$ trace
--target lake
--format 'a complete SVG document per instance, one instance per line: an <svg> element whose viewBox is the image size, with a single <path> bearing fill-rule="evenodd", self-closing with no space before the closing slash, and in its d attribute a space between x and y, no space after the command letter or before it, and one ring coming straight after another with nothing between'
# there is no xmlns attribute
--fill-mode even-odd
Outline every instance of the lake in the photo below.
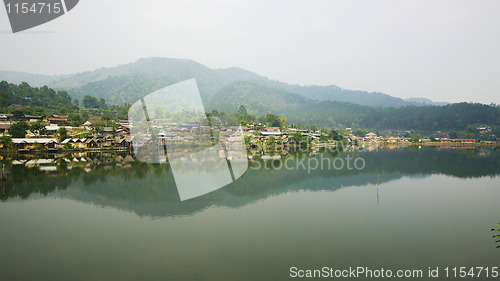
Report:
<svg viewBox="0 0 500 281"><path fill-rule="evenodd" d="M460 149L423 147L391 147L327 152L289 153L278 159L252 159L245 174L231 184L208 194L181 202L169 164L147 164L138 162L125 152L1 157L7 179L1 181L0 224L0 271L2 280L290 280L300 270L344 269L362 267L374 270L423 270L423 277L418 280L485 280L484 274L479 278L446 276L445 267L488 267L491 275L493 267L500 267L500 248L491 231L500 221L500 152L494 148ZM428 268L439 269L439 278L428 278ZM339 164L320 166L319 161ZM360 276L358 280L374 280Z"/></svg>

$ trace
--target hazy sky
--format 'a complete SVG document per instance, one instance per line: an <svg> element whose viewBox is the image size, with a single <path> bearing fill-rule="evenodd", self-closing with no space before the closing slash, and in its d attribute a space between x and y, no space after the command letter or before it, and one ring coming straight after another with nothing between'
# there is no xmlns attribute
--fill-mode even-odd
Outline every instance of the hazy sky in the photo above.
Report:
<svg viewBox="0 0 500 281"><path fill-rule="evenodd" d="M500 103L498 84L500 76L500 1L458 1L399 1L354 0L304 1L263 1L259 0L245 1L219 0L196 1L134 0L80 0L79 4L66 15L46 24L18 34L12 34L5 9L0 9L0 70L12 70L46 74L66 74L132 62L140 58L155 56L192 59L213 68L240 67L274 79L290 83L327 85L334 84L343 88L382 92L399 97L426 97L436 101L470 101Z"/></svg>

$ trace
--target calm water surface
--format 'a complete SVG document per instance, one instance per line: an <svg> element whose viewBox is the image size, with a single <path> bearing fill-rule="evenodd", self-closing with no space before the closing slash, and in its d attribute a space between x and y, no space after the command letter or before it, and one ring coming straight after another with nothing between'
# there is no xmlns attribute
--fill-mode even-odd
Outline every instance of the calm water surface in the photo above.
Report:
<svg viewBox="0 0 500 281"><path fill-rule="evenodd" d="M500 266L500 250L490 231L500 220L500 152L493 149L421 149L399 148L360 152L352 151L341 154L323 153L304 155L291 154L279 160L252 160L248 171L233 184L201 197L181 202L168 165L151 165L135 162L125 155L103 155L42 156L48 160L36 162L24 158L4 160L8 179L2 181L0 209L0 280L289 280L290 268L319 269L324 266L342 269L350 267L365 266L375 269L420 269L427 271L428 267L483 266ZM286 169L281 165L286 158L296 160L323 157L347 157L362 157L367 165L362 169L315 169L311 171L301 168ZM443 277L432 279L422 278L417 280L455 280Z"/></svg>

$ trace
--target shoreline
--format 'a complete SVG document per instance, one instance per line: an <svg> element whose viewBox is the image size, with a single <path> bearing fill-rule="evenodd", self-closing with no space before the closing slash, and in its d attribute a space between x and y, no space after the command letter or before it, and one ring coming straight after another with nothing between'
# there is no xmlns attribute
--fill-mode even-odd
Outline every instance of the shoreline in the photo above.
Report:
<svg viewBox="0 0 500 281"><path fill-rule="evenodd" d="M457 147L467 148L488 147L500 147L500 143L496 143L476 142L472 143L454 142L421 142L417 143L407 142L358 142L357 145L350 141L347 145L358 146L380 146L387 147L396 146L401 147L422 146L448 148ZM38 153L42 152L51 153L80 152L97 152L120 151L133 151L133 147L101 147L99 148L88 148L66 149L62 148L46 149L4 149L0 150L0 154L19 154ZM309 148L318 148L335 147L335 143L312 143ZM268 148L275 148L280 147L284 150L290 150L288 145L267 145ZM251 150L251 146L246 145L247 150Z"/></svg>

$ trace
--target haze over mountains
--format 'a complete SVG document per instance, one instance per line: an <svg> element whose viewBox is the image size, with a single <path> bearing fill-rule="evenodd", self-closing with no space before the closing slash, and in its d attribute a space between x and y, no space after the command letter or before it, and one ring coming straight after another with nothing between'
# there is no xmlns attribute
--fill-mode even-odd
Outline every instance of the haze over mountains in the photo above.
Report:
<svg viewBox="0 0 500 281"><path fill-rule="evenodd" d="M41 86L46 85L58 89L66 89L73 97L80 100L87 94L101 98L105 98L108 103L114 104L133 103L138 99L156 90L171 84L196 77L203 101L211 105L219 105L224 109L231 111L228 107L233 105L231 99L227 100L227 94L244 104L244 101L237 96L252 97L254 90L258 90L257 96L263 93L266 99L275 100L274 94L285 97L302 102L307 102L307 100L348 102L353 104L384 107L389 106L424 105L443 105L447 103L435 103L428 99L416 98L405 100L382 93L351 90L346 90L334 85L326 86L303 86L274 81L252 72L239 68L211 69L192 60L165 58L147 58L128 64L70 75L53 76L6 71L0 71L0 80L5 80L11 83L27 82L32 86ZM252 110L260 114L265 113L258 109L269 108L280 106L275 103L269 103ZM246 103L252 108L252 104ZM260 102L266 104L265 100Z"/></svg>

